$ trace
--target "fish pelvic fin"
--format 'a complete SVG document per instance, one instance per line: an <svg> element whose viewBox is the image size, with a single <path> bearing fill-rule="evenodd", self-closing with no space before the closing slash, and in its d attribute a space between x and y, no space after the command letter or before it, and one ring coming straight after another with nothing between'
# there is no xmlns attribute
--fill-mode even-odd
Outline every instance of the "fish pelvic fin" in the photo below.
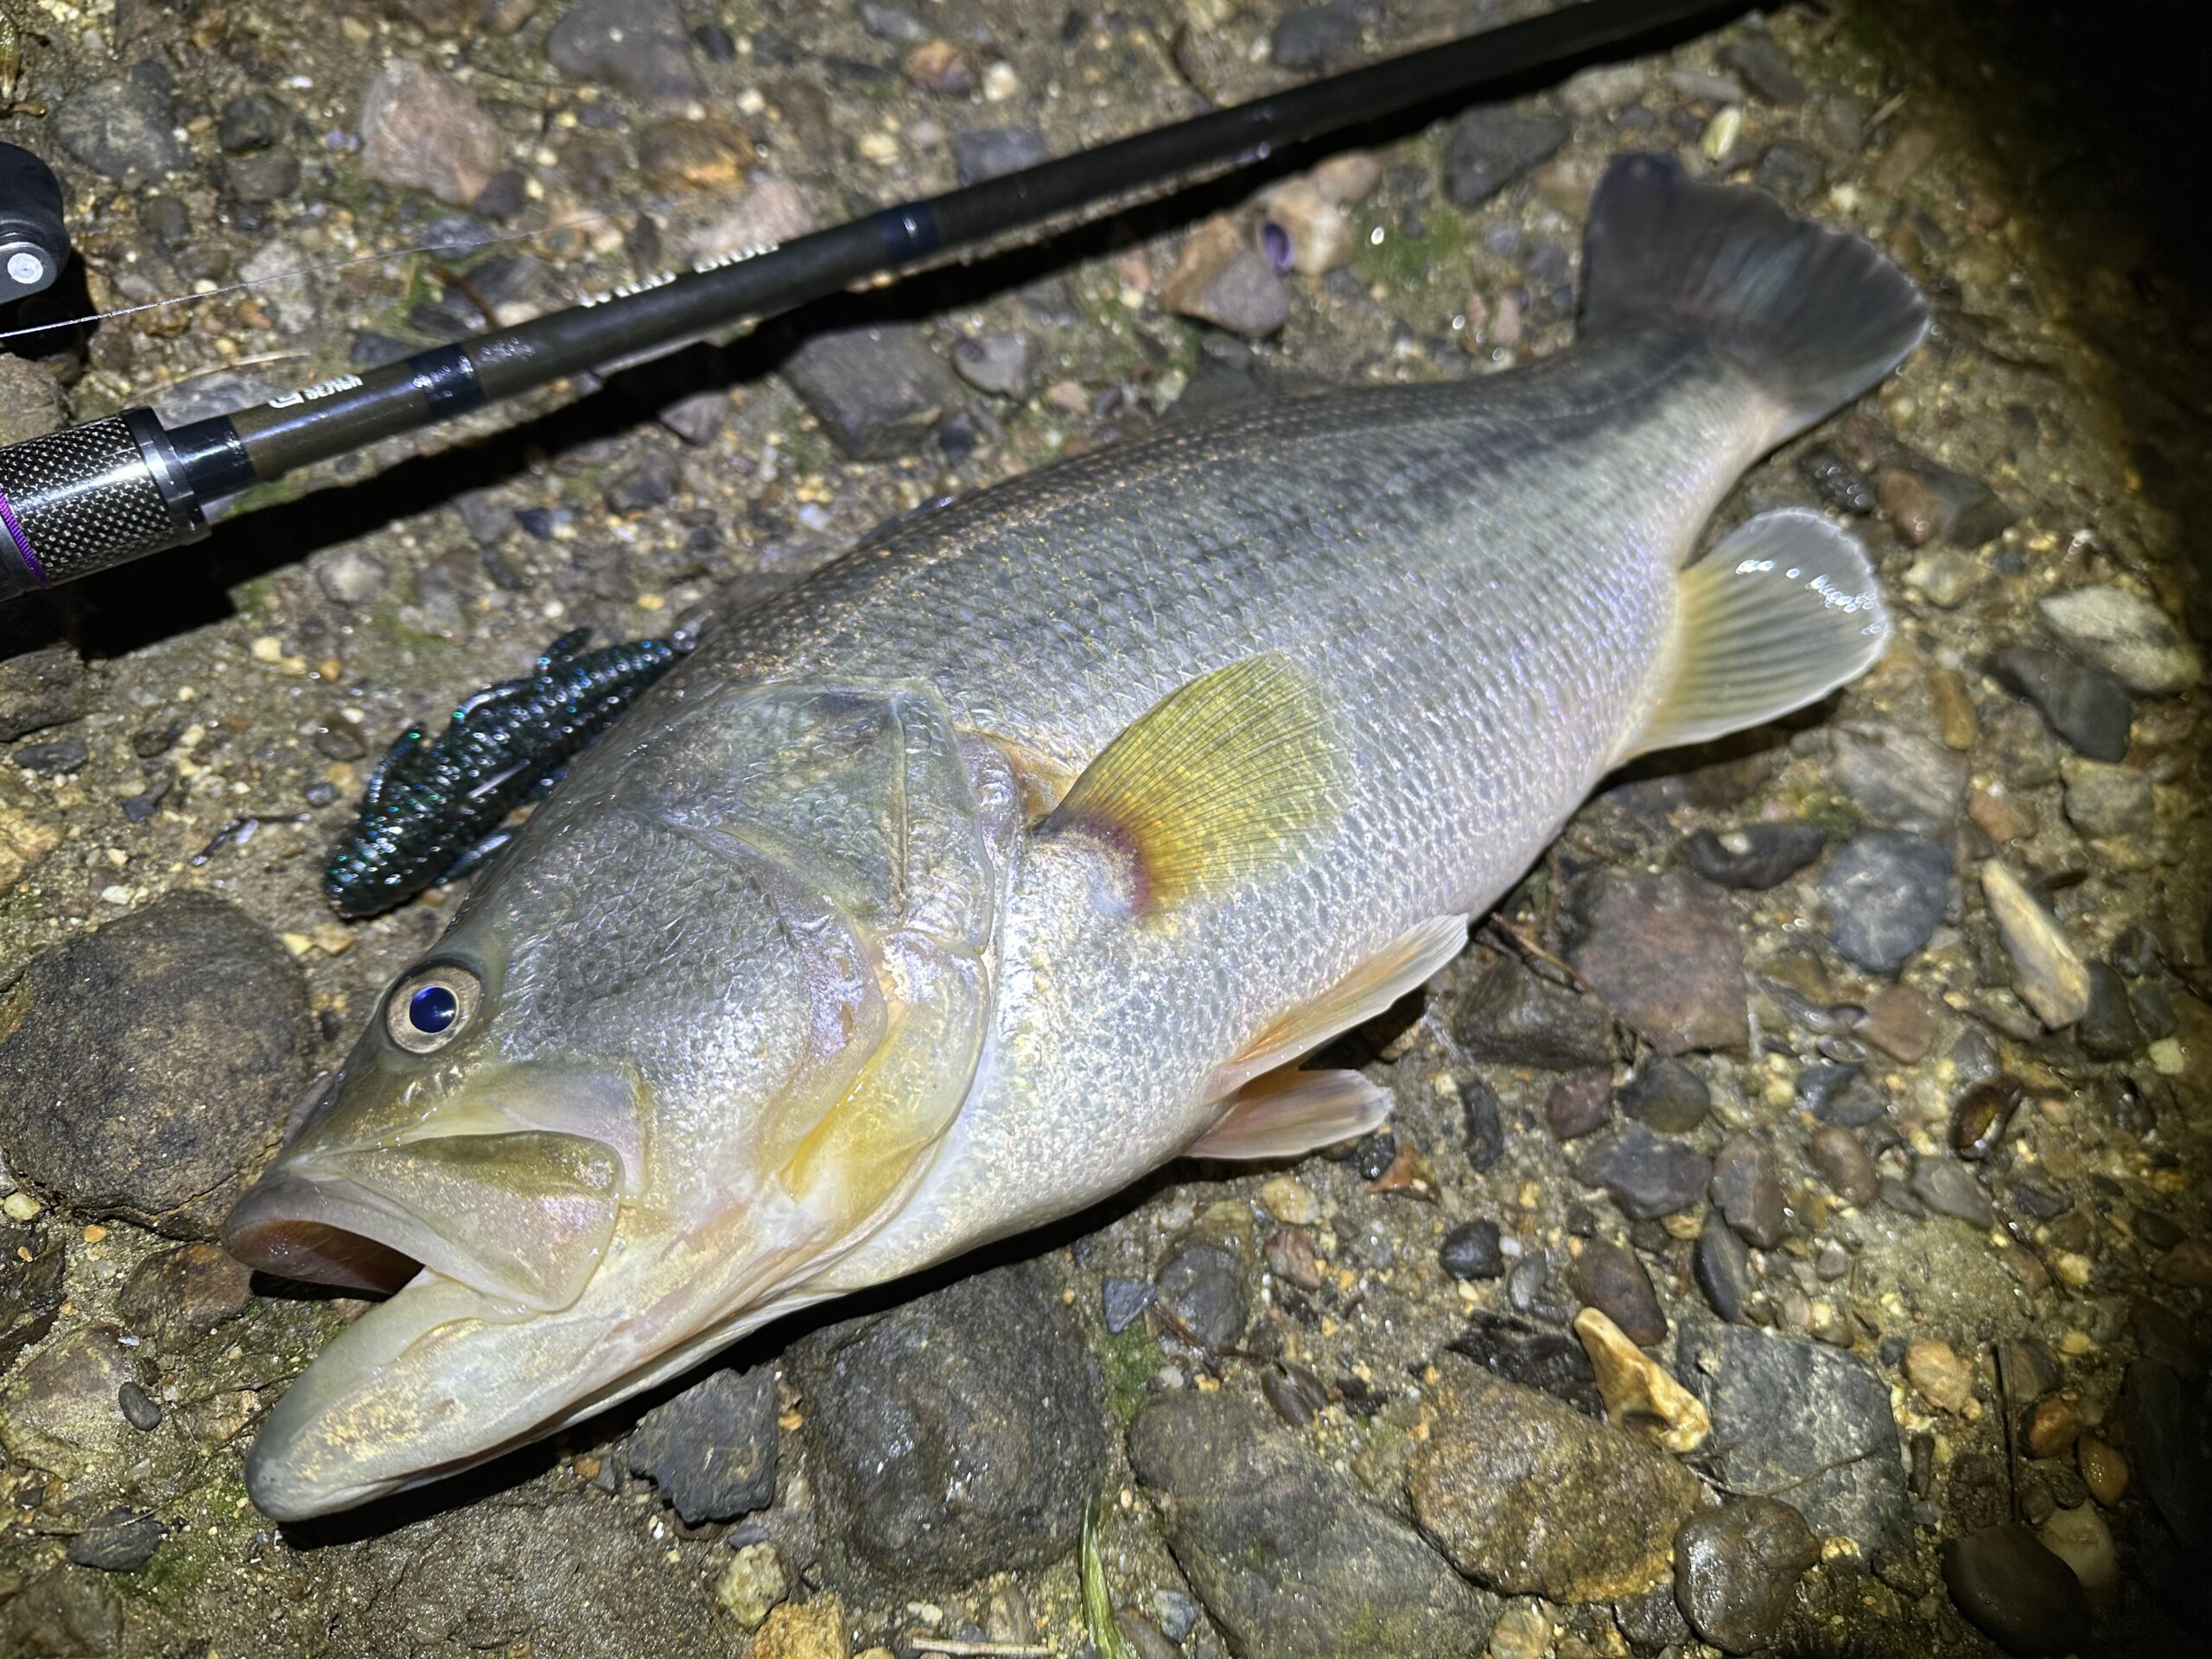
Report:
<svg viewBox="0 0 2212 1659"><path fill-rule="evenodd" d="M1910 279L1870 244L1853 234L1792 218L1772 197L1753 188L1692 181L1669 157L1635 154L1613 162L1596 191L1586 237L1583 327L1590 334L1640 321L1694 328L1751 375L1777 407L1769 446L1802 430L1879 382L1922 341L1929 321L1928 303Z"/></svg>
<svg viewBox="0 0 2212 1659"><path fill-rule="evenodd" d="M1764 514L1745 524L1679 575L1671 676L1643 726L1619 758L1712 739L1761 724L1816 701L1860 675L1883 654L1892 628L1869 561L1857 538L1812 512L1791 508Z"/></svg>
<svg viewBox="0 0 2212 1659"><path fill-rule="evenodd" d="M1370 1133L1387 1118L1392 1101L1387 1091L1357 1071L1278 1070L1254 1081L1237 1092L1224 1116L1185 1151L1190 1157L1251 1160L1293 1158Z"/></svg>
<svg viewBox="0 0 2212 1659"><path fill-rule="evenodd" d="M1465 947L1469 918L1462 914L1432 918L1402 934L1316 998L1282 1014L1225 1065L1217 1071L1209 1084L1210 1098L1226 1097L1262 1075L1286 1065L1334 1037L1378 1015L1432 977Z"/></svg>
<svg viewBox="0 0 2212 1659"><path fill-rule="evenodd" d="M1127 858L1133 878L1132 910L1141 915L1233 890L1298 861L1332 833L1344 810L1348 762L1319 690L1283 654L1272 652L1241 660L1183 685L1116 737L1080 776L1038 831L1044 837L1087 834Z"/></svg>

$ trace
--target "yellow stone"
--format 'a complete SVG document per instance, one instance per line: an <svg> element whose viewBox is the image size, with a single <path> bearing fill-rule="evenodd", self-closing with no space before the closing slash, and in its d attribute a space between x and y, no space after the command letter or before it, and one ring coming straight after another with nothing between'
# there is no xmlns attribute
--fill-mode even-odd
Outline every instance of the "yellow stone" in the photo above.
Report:
<svg viewBox="0 0 2212 1659"><path fill-rule="evenodd" d="M753 1659L845 1659L849 1648L841 1605L834 1597L824 1597L806 1604L784 1603L772 1611L759 1629L753 1650Z"/></svg>
<svg viewBox="0 0 2212 1659"><path fill-rule="evenodd" d="M1607 1315L1594 1307L1583 1308L1573 1325L1591 1360L1610 1421L1640 1433L1671 1452L1688 1452L1700 1445L1711 1433L1711 1421L1704 1406L1664 1369L1637 1348Z"/></svg>
<svg viewBox="0 0 2212 1659"><path fill-rule="evenodd" d="M0 1200L0 1213L4 1213L9 1219L21 1223L26 1223L36 1217L41 1208L40 1202L27 1192L19 1191L8 1195L4 1200Z"/></svg>

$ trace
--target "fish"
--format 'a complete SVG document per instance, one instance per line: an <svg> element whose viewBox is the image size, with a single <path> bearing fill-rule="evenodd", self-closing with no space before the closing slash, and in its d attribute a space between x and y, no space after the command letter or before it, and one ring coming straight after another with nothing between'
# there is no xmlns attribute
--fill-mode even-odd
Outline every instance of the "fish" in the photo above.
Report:
<svg viewBox="0 0 2212 1659"><path fill-rule="evenodd" d="M245 1462L251 1498L280 1522L337 1510L461 1471L676 1376L760 1325L1082 1210L1175 1157L1285 1160L1372 1130L1390 1099L1370 1077L1300 1062L1438 973L1605 774L1630 758L1754 727L1831 696L1879 658L1892 628L1866 551L1816 512L1787 507L1750 518L1696 558L1707 521L1757 459L1878 384L1923 338L1929 308L1911 281L1864 240L1792 216L1770 196L1637 156L1616 161L1594 192L1576 343L1522 369L1435 384L1357 387L1219 411L1036 470L892 526L704 640L586 753L378 1002L337 1079L226 1220L231 1253L265 1272L388 1295L334 1338L269 1412Z"/></svg>
<svg viewBox="0 0 2212 1659"><path fill-rule="evenodd" d="M647 639L589 651L589 629L576 629L555 639L537 658L532 676L492 683L462 701L435 741L419 725L405 728L378 763L365 786L359 812L333 849L323 879L324 897L340 917L358 920L391 908L431 887L467 874L504 848L512 833L501 827L510 813L556 784L569 760L607 728L675 661L684 646L680 640Z"/></svg>

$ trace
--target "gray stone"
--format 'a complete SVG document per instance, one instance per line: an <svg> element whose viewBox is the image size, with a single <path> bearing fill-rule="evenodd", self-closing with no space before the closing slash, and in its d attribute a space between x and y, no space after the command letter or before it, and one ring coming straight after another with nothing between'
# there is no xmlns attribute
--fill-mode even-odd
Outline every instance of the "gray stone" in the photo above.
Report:
<svg viewBox="0 0 2212 1659"><path fill-rule="evenodd" d="M193 1242L145 1257L132 1271L118 1294L117 1309L133 1333L149 1340L158 1351L181 1351L217 1327L245 1313L251 1301L251 1272L213 1243Z"/></svg>
<svg viewBox="0 0 2212 1659"><path fill-rule="evenodd" d="M1852 1536L1865 1554L1901 1535L1906 1501L1903 1463L1887 1387L1878 1374L1858 1358L1826 1344L1783 1339L1744 1325L1694 1325L1685 1323L1679 1338L1675 1373L1707 1406L1714 1424L1706 1465L1717 1484L1734 1491L1770 1493L1799 1511L1817 1534Z"/></svg>
<svg viewBox="0 0 2212 1659"><path fill-rule="evenodd" d="M2013 646L1996 654L1991 669L2001 683L2034 705L2052 729L2082 754L2113 764L2126 759L2133 709L2128 690L2115 677L2054 652L2031 646Z"/></svg>
<svg viewBox="0 0 2212 1659"><path fill-rule="evenodd" d="M952 365L961 378L981 391L1019 400L1029 395L1035 349L1028 335L1016 333L962 338L955 346Z"/></svg>
<svg viewBox="0 0 2212 1659"><path fill-rule="evenodd" d="M1443 181L1446 195L1455 206L1469 209L1478 207L1556 152L1572 134L1571 122L1565 116L1527 106L1491 105L1472 109L1455 121L1446 142L1443 159Z"/></svg>
<svg viewBox="0 0 2212 1659"><path fill-rule="evenodd" d="M1179 1392L1154 1401L1131 1423L1128 1443L1130 1465L1157 1503L1176 1561L1236 1651L1281 1659L1478 1659L1497 1613L1494 1600L1464 1582L1405 1522L1372 1506L1347 1477L1319 1460L1291 1434L1227 1395Z"/></svg>
<svg viewBox="0 0 2212 1659"><path fill-rule="evenodd" d="M2110 965L2101 962L2088 963L2089 994L2087 1009L2075 1027L2075 1034L2084 1052L2095 1060L2117 1060L2130 1058L2146 1046L2145 1036L2137 1019L2125 981Z"/></svg>
<svg viewBox="0 0 2212 1659"><path fill-rule="evenodd" d="M70 156L105 177L115 179L145 178L186 170L191 164L190 150L177 135L168 98L131 79L114 79L98 81L69 94L54 112L50 124L54 139Z"/></svg>
<svg viewBox="0 0 2212 1659"><path fill-rule="evenodd" d="M1828 832L1821 825L1804 821L1756 822L1720 832L1700 830L1682 843L1683 858L1699 875L1722 887L1741 890L1763 890L1773 887L1817 859L1828 844Z"/></svg>
<svg viewBox="0 0 2212 1659"><path fill-rule="evenodd" d="M1453 1019L1452 1035L1475 1059L1560 1070L1611 1064L1618 1052L1611 1017L1604 1004L1539 977L1515 958L1500 956L1478 973Z"/></svg>
<svg viewBox="0 0 2212 1659"><path fill-rule="evenodd" d="M1721 1319L1735 1325L1750 1322L1756 1290L1749 1248L1717 1211L1707 1211L1693 1251L1692 1274L1708 1304Z"/></svg>
<svg viewBox="0 0 2212 1659"><path fill-rule="evenodd" d="M1875 974L1893 975L1928 941L1950 906L1953 866L1949 852L1933 841L1893 830L1872 830L1858 834L1832 855L1819 881L1820 896L1830 916L1829 942L1845 959Z"/></svg>
<svg viewBox="0 0 2212 1659"><path fill-rule="evenodd" d="M971 129L955 135L953 139L957 181L963 186L977 183L1042 163L1051 158L1051 151L1040 131L1032 125Z"/></svg>
<svg viewBox="0 0 2212 1659"><path fill-rule="evenodd" d="M1476 1219L1458 1225L1446 1233L1439 1248L1439 1264L1450 1277L1460 1281L1491 1280L1501 1277L1505 1270L1499 1224L1493 1220Z"/></svg>
<svg viewBox="0 0 2212 1659"><path fill-rule="evenodd" d="M1710 1108L1711 1092L1702 1079L1679 1059L1656 1054L1646 1058L1616 1096L1624 1113L1660 1133L1677 1135L1689 1133L1703 1122Z"/></svg>
<svg viewBox="0 0 2212 1659"><path fill-rule="evenodd" d="M278 143L292 124L290 113L282 103L262 93L246 93L229 99L220 109L217 128L217 139L219 148L228 154L238 155L268 149Z"/></svg>
<svg viewBox="0 0 2212 1659"><path fill-rule="evenodd" d="M2113 676L2131 690L2146 695L2176 695L2192 688L2202 674L2202 658L2177 624L2152 601L2115 587L2094 586L2047 596L2038 605L2046 623L2073 654Z"/></svg>
<svg viewBox="0 0 2212 1659"><path fill-rule="evenodd" d="M1638 1653L1671 1648L1688 1641L1692 1632L1677 1604L1672 1586L1668 1584L1635 1596L1620 1598L1614 1605L1614 1621L1621 1633Z"/></svg>
<svg viewBox="0 0 2212 1659"><path fill-rule="evenodd" d="M1102 1283L1102 1318L1109 1334L1118 1334L1137 1321L1154 1300L1158 1294L1154 1287L1147 1281L1109 1276Z"/></svg>
<svg viewBox="0 0 2212 1659"><path fill-rule="evenodd" d="M2027 1526L2008 1521L1946 1541L1942 1548L1942 1575L1954 1602L1970 1622L2017 1659L2059 1659L2084 1647L2090 1637L2091 1618L2087 1597L2070 1567L2044 1546Z"/></svg>
<svg viewBox="0 0 2212 1659"><path fill-rule="evenodd" d="M1286 14L1276 25L1270 40L1270 55L1275 66L1305 73L1322 70L1355 53L1360 43L1360 29L1357 16L1347 8L1333 5L1300 7Z"/></svg>
<svg viewBox="0 0 2212 1659"><path fill-rule="evenodd" d="M59 383L43 365L20 356L0 356L0 445L10 445L48 434L66 424L67 414Z"/></svg>
<svg viewBox="0 0 2212 1659"><path fill-rule="evenodd" d="M1888 1098L1858 1065L1819 1064L1807 1067L1799 1074L1796 1091L1796 1103L1824 1123L1860 1128L1887 1116Z"/></svg>
<svg viewBox="0 0 2212 1659"><path fill-rule="evenodd" d="M245 1169L307 1082L317 1042L303 975L282 943L239 910L209 894L181 891L35 959L15 992L21 1020L0 1046L0 1135L18 1179L87 1216L118 1216L181 1237L209 1236L242 1186Z"/></svg>
<svg viewBox="0 0 2212 1659"><path fill-rule="evenodd" d="M1729 1224L1751 1246L1767 1250L1777 1247L1788 1236L1787 1213L1783 1192L1774 1167L1771 1152L1763 1142L1746 1134L1737 1134L1724 1143L1715 1159L1711 1192Z"/></svg>
<svg viewBox="0 0 2212 1659"><path fill-rule="evenodd" d="M1631 1341L1642 1347L1652 1347L1664 1341L1669 1327L1648 1274L1634 1251L1605 1239L1589 1240L1574 1262L1571 1275L1572 1287L1582 1304L1605 1313Z"/></svg>
<svg viewBox="0 0 2212 1659"><path fill-rule="evenodd" d="M160 1519L153 1514L118 1507L95 1519L70 1540L66 1558L73 1564L109 1572L134 1572L146 1566L158 1549L164 1530Z"/></svg>
<svg viewBox="0 0 2212 1659"><path fill-rule="evenodd" d="M1567 895L1567 957L1574 969L1617 1009L1627 1024L1665 1052L1740 1046L1747 1041L1747 1016L1742 944L1733 911L1720 891L1686 872L1601 868L1576 879Z"/></svg>
<svg viewBox="0 0 2212 1659"><path fill-rule="evenodd" d="M85 1325L50 1341L14 1371L0 1391L0 1445L12 1459L59 1477L71 1486L99 1487L139 1455L136 1431L120 1409L120 1389L131 1382L143 1387L153 1379L145 1360L126 1340L126 1333L109 1324Z"/></svg>
<svg viewBox="0 0 2212 1659"><path fill-rule="evenodd" d="M817 1503L834 1567L903 1592L963 1586L987 1572L1047 1565L1071 1552L1107 1458L1092 1366L1074 1315L1040 1264L1028 1261L961 1281L891 1310L813 1332L790 1349L785 1359L805 1401Z"/></svg>
<svg viewBox="0 0 2212 1659"><path fill-rule="evenodd" d="M642 1416L624 1452L631 1472L651 1478L687 1524L732 1520L767 1506L774 1499L779 1449L778 1408L775 1372L766 1365L743 1373L722 1369Z"/></svg>
<svg viewBox="0 0 2212 1659"><path fill-rule="evenodd" d="M1567 1602L1607 1600L1646 1590L1670 1573L1673 1532L1703 1501L1699 1481L1673 1459L1626 1432L1591 1420L1543 1393L1499 1379L1459 1354L1439 1357L1427 1440L1417 1446L1408 1466L1408 1491L1417 1521L1462 1572L1493 1590Z"/></svg>
<svg viewBox="0 0 2212 1659"><path fill-rule="evenodd" d="M1632 1121L1620 1125L1592 1142L1572 1163L1576 1179L1586 1185L1605 1188L1630 1219L1653 1220L1691 1207L1704 1197L1713 1170L1713 1161L1688 1145L1656 1135L1642 1124Z"/></svg>
<svg viewBox="0 0 2212 1659"><path fill-rule="evenodd" d="M1771 36L1762 33L1748 33L1721 48L1720 62L1740 77L1751 91L1766 102L1789 106L1803 101L1806 88L1790 65L1788 55Z"/></svg>
<svg viewBox="0 0 2212 1659"><path fill-rule="evenodd" d="M461 83L416 61L402 58L389 61L365 92L362 106L360 166L364 177L397 188L421 190L455 206L470 206L499 169L501 148L498 129Z"/></svg>
<svg viewBox="0 0 2212 1659"><path fill-rule="evenodd" d="M78 772L91 757L88 746L79 738L70 737L22 747L13 751L8 759L25 771L42 776L60 776Z"/></svg>
<svg viewBox="0 0 2212 1659"><path fill-rule="evenodd" d="M782 362L780 372L844 453L857 459L885 460L911 452L925 442L944 416L957 406L961 393L954 378L914 324L888 324L853 327L813 335Z"/></svg>
<svg viewBox="0 0 2212 1659"><path fill-rule="evenodd" d="M254 375L239 371L220 370L180 382L153 397L151 406L164 425L171 429L263 404L278 395L276 387Z"/></svg>
<svg viewBox="0 0 2212 1659"><path fill-rule="evenodd" d="M231 194L242 203L260 204L286 200L298 190L302 178L302 166L298 156L289 151L266 151L228 159L225 166L225 181Z"/></svg>
<svg viewBox="0 0 2212 1659"><path fill-rule="evenodd" d="M707 88L692 57L690 36L678 0L581 0L563 15L547 37L546 57L556 67L575 79L612 86L649 105L670 105L704 99Z"/></svg>
<svg viewBox="0 0 2212 1659"><path fill-rule="evenodd" d="M0 658L0 741L11 741L23 735L80 717L86 705L86 669L75 652L64 643L39 645Z"/></svg>
<svg viewBox="0 0 2212 1659"><path fill-rule="evenodd" d="M1676 1598L1689 1622L1707 1641L1731 1654L1749 1654L1779 1643L1795 1607L1795 1584L1821 1557L1821 1543L1796 1509L1772 1498L1752 1496L1694 1516L1684 1523L1675 1538L1675 1579Z"/></svg>
<svg viewBox="0 0 2212 1659"><path fill-rule="evenodd" d="M1912 1194L1934 1211L1986 1229L1995 1224L1995 1211L1990 1196L1961 1162L1944 1154L1930 1154L1915 1158L1910 1183Z"/></svg>
<svg viewBox="0 0 2212 1659"><path fill-rule="evenodd" d="M2064 804L2068 818L2086 836L2113 837L2149 835L2155 826L2155 796L2152 779L2145 773L2129 767L2068 757L2061 765L2065 784Z"/></svg>
<svg viewBox="0 0 2212 1659"><path fill-rule="evenodd" d="M1193 1243L1181 1247L1163 1263L1155 1278L1161 1304L1182 1331L1210 1350L1217 1351L1235 1345L1242 1338L1249 1318L1243 1266L1235 1254L1219 1245Z"/></svg>
<svg viewBox="0 0 2212 1659"><path fill-rule="evenodd" d="M1872 822L1927 833L1942 833L1956 824L1965 805L1971 770L1968 758L1929 738L1899 731L1866 736L1840 728L1834 733L1832 772L1836 784Z"/></svg>

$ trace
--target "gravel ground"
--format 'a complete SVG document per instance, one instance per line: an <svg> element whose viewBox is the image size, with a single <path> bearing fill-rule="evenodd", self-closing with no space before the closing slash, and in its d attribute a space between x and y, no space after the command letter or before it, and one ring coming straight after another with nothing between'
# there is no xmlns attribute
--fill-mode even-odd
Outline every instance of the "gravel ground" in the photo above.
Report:
<svg viewBox="0 0 2212 1659"><path fill-rule="evenodd" d="M811 309L758 339L704 346L257 490L206 545L0 615L0 1652L39 1656L836 1654L1084 1651L1075 1546L1089 1506L1129 1649L1153 1656L2186 1653L2206 1629L2208 1147L2212 1116L2202 589L2190 591L2209 337L2162 249L2042 126L2059 107L2031 86L1992 121L1964 22L1918 3L1787 10L1493 109L1376 133L1355 157L1295 156L1119 223ZM1397 1099L1385 1131L1289 1169L1172 1168L1099 1214L755 1339L686 1383L447 1486L315 1527L277 1530L247 1503L239 1459L259 1415L358 1305L245 1276L206 1241L391 974L437 931L446 894L346 925L319 897L321 865L385 743L577 626L629 640L757 601L890 516L1223 401L1315 385L1469 377L1539 358L1570 340L1581 217L1605 161L1639 148L1756 183L1890 248L1936 302L1932 341L1878 392L1757 468L1722 518L1796 502L1852 518L1877 558L1901 629L1878 671L1802 719L1612 779L1438 982L1344 1045ZM48 315L202 296L24 342L0 364L0 439L150 401L172 420L217 412L605 288L1228 101L1459 25L1468 8L1412 0L1134 0L1118 7L925 0L385 0L327 8L46 3L10 11L20 62L1 137L48 156L66 181L85 277Z"/></svg>

